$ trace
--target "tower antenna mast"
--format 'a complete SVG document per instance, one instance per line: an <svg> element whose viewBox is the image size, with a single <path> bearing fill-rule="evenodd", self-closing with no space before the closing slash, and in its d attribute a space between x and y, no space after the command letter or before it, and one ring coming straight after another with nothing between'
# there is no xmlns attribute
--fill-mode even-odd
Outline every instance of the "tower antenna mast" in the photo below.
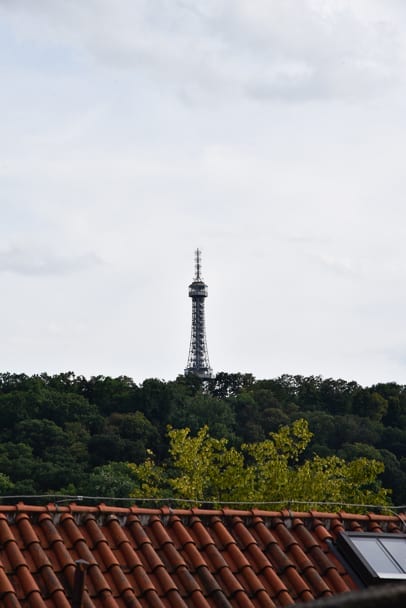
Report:
<svg viewBox="0 0 406 608"><path fill-rule="evenodd" d="M204 379L208 379L212 377L212 372L209 361L205 328L205 299L208 295L208 289L202 278L201 271L201 252L198 248L195 253L195 277L189 287L189 295L192 299L192 324L190 345L187 365L185 371L185 375L192 374Z"/></svg>

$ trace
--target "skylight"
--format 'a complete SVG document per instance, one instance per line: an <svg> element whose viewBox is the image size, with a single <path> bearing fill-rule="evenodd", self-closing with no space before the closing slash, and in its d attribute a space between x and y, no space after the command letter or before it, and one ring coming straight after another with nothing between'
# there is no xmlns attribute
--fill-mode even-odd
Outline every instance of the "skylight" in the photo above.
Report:
<svg viewBox="0 0 406 608"><path fill-rule="evenodd" d="M337 539L337 548L355 572L366 585L386 581L406 580L406 535L402 534L364 533L341 533Z"/></svg>

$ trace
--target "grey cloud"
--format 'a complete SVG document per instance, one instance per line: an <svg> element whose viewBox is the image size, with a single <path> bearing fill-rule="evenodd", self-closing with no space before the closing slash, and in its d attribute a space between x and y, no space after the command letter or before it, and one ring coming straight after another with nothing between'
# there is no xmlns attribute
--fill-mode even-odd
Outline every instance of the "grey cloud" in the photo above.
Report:
<svg viewBox="0 0 406 608"><path fill-rule="evenodd" d="M224 0L220 2L145 2L122 1L119 6L109 1L90 2L81 5L67 4L60 0L35 2L35 14L28 0L17 0L14 4L17 10L30 13L40 35L53 36L85 51L99 63L113 68L150 71L169 86L175 85L185 98L199 98L204 94L242 95L262 100L277 98L299 100L326 97L356 97L375 93L401 75L402 52L394 13L381 7L380 16L371 17L367 9L357 11L345 5L337 9L334 2L315 3L309 0L299 3L288 0ZM35 35L33 26L28 35ZM38 19L44 27L38 29ZM98 16L94 20L94 8Z"/></svg>
<svg viewBox="0 0 406 608"><path fill-rule="evenodd" d="M26 248L14 247L0 252L0 273L6 272L19 275L32 276L55 276L72 274L93 267L102 263L99 257L93 253L86 253L78 255L65 256L33 248L32 249Z"/></svg>

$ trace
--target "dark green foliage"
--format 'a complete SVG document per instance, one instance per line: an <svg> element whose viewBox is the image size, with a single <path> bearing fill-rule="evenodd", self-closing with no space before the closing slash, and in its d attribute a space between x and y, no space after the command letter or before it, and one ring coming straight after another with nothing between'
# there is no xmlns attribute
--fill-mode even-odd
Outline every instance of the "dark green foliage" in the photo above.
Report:
<svg viewBox="0 0 406 608"><path fill-rule="evenodd" d="M397 504L406 504L406 473L402 468L401 464L392 451L385 449L381 449L380 452L385 466L385 470L382 476L383 483L389 483L393 491L394 501Z"/></svg>
<svg viewBox="0 0 406 608"><path fill-rule="evenodd" d="M403 458L406 454L406 430L401 428L385 427L383 429L378 442L379 447L383 449L388 448L390 445L391 452L395 454L399 458Z"/></svg>
<svg viewBox="0 0 406 608"><path fill-rule="evenodd" d="M335 442L337 420L335 416L321 411L312 411L310 412L304 412L304 417L308 420L310 429L314 433L315 439L318 445L332 446Z"/></svg>
<svg viewBox="0 0 406 608"><path fill-rule="evenodd" d="M336 380L330 379L324 379L320 385L320 401L321 405L320 409L327 410L331 413L337 415L350 413L352 410L352 401L354 394L356 394L359 387L355 382L347 382L340 379Z"/></svg>
<svg viewBox="0 0 406 608"><path fill-rule="evenodd" d="M235 428L235 415L234 410L230 403L226 400L218 399L205 394L200 393L193 398L186 399L183 407L178 407L173 411L169 421L171 425L177 428L182 428L189 427L195 434L204 424L210 427L212 436L216 438L223 438L232 439Z"/></svg>
<svg viewBox="0 0 406 608"><path fill-rule="evenodd" d="M102 434L98 434L91 437L88 443L89 463L92 467L106 464L111 461L118 461L125 458L125 453L124 440L116 433L104 433Z"/></svg>
<svg viewBox="0 0 406 608"><path fill-rule="evenodd" d="M37 462L34 458L31 446L21 443L6 442L0 444L0 471L11 477L16 482L32 477Z"/></svg>
<svg viewBox="0 0 406 608"><path fill-rule="evenodd" d="M153 449L160 439L158 431L142 412L136 411L137 412L124 414L120 413L113 413L107 420L107 426L115 430L122 438L134 441L143 441L146 447Z"/></svg>
<svg viewBox="0 0 406 608"><path fill-rule="evenodd" d="M164 427L171 418L172 411L176 402L176 396L170 383L166 383L157 379L147 379L142 384L139 405L138 409L145 414L152 423L158 427Z"/></svg>
<svg viewBox="0 0 406 608"><path fill-rule="evenodd" d="M241 391L249 389L254 383L254 377L250 374L245 374L237 373L229 374L224 372L220 372L212 379L208 383L208 392L214 397L222 399L229 397L238 395Z"/></svg>
<svg viewBox="0 0 406 608"><path fill-rule="evenodd" d="M360 416L368 417L379 422L385 417L388 411L388 403L387 399L376 391L365 389L361 389L354 397L352 406L353 412Z"/></svg>
<svg viewBox="0 0 406 608"><path fill-rule="evenodd" d="M239 431L239 435L243 442L255 442L265 440L265 431L261 423L260 415L261 409L252 393L242 392L231 401L235 414L237 427Z"/></svg>
<svg viewBox="0 0 406 608"><path fill-rule="evenodd" d="M106 497L128 497L134 489L136 482L134 474L125 462L111 462L108 464L97 467L92 471L84 485L81 488L81 494L89 496Z"/></svg>
<svg viewBox="0 0 406 608"><path fill-rule="evenodd" d="M84 384L82 390L84 395L91 404L96 404L99 411L104 417L114 412L130 412L139 409L137 406L139 395L139 389L132 379L125 376L121 376L117 378L113 378L101 376L91 378L88 382Z"/></svg>
<svg viewBox="0 0 406 608"><path fill-rule="evenodd" d="M229 374L222 372L208 382L193 376L179 376L176 380L168 382L152 378L138 385L125 375L115 378L97 376L89 379L66 372L54 376L0 373L0 494L76 493L123 497L130 493L134 480L125 462L143 463L152 451L160 464L168 455L167 425L177 428L189 427L193 435L206 424L213 438L228 438L229 444L237 448L243 443L261 442L283 425L288 425L299 418L306 418L314 437L305 454L306 458L317 452L320 456L337 455L349 460L363 456L383 461L386 468L382 478L383 485L393 488L393 503L406 503L406 387L395 383L379 384L364 388L355 383L313 376L307 377L286 375L268 380L255 380L251 374Z"/></svg>
<svg viewBox="0 0 406 608"><path fill-rule="evenodd" d="M67 445L67 438L62 428L51 421L46 419L28 419L18 422L15 426L15 441L32 445L34 458L42 456L47 452L51 459L56 448L66 449Z"/></svg>

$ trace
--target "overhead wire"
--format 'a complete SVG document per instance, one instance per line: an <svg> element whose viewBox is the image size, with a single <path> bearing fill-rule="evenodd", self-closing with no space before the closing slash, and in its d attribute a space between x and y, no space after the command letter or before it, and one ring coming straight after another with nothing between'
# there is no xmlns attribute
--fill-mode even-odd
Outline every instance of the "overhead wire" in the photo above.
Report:
<svg viewBox="0 0 406 608"><path fill-rule="evenodd" d="M4 495L0 496L0 501L33 500L52 500L57 503L76 501L80 502L87 501L95 501L102 502L106 501L139 503L172 504L204 505L207 509L211 507L219 508L219 505L230 507L243 507L248 508L248 504L252 508L278 506L282 508L287 508L313 505L317 507L321 506L325 507L356 508L379 510L390 512L397 516L401 512L406 511L406 505L387 505L356 503L352 503L341 501L329 501L301 500L291 499L275 501L217 501L202 499L192 499L173 497L121 497L89 495L32 494L28 495Z"/></svg>

